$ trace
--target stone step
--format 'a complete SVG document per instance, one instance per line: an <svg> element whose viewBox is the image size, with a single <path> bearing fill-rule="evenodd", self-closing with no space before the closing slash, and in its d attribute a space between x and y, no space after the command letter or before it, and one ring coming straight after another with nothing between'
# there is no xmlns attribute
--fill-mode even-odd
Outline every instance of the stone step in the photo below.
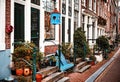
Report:
<svg viewBox="0 0 120 82"><path fill-rule="evenodd" d="M64 73L62 72L58 72L54 73L43 79L42 82L55 82L64 77Z"/></svg>
<svg viewBox="0 0 120 82"><path fill-rule="evenodd" d="M75 66L75 67L74 71L77 71L87 64L87 62L85 61L83 61L81 62Z"/></svg>
<svg viewBox="0 0 120 82"><path fill-rule="evenodd" d="M80 63L82 60L82 58L76 58L76 64Z"/></svg>
<svg viewBox="0 0 120 82"><path fill-rule="evenodd" d="M51 74L56 72L60 69L56 66L52 67L49 67L42 69L41 70L36 73L38 73L42 74L42 78L43 78L50 75Z"/></svg>
<svg viewBox="0 0 120 82"><path fill-rule="evenodd" d="M70 81L69 77L63 77L63 78L57 81L58 82L70 82Z"/></svg>
<svg viewBox="0 0 120 82"><path fill-rule="evenodd" d="M83 67L79 70L77 71L81 73L85 71L91 67L91 65L87 65Z"/></svg>

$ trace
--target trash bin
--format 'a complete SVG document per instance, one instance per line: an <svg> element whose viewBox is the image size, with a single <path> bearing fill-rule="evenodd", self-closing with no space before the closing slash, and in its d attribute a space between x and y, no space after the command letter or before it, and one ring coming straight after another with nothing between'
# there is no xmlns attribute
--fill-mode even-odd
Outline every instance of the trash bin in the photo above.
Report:
<svg viewBox="0 0 120 82"><path fill-rule="evenodd" d="M40 74L36 74L36 82L41 82L42 78L42 75Z"/></svg>

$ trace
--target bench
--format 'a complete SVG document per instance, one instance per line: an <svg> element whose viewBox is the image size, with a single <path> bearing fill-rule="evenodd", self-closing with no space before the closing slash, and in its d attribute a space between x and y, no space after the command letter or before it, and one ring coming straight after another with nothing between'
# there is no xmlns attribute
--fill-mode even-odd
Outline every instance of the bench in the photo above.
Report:
<svg viewBox="0 0 120 82"><path fill-rule="evenodd" d="M68 63L64 56L62 52L60 50L60 61L59 60L59 50L57 50L56 53L56 58L57 62L56 60L56 66L58 66L60 67L60 69L61 71L65 71L75 66L74 65L73 63ZM59 65L59 61L60 63L60 66Z"/></svg>

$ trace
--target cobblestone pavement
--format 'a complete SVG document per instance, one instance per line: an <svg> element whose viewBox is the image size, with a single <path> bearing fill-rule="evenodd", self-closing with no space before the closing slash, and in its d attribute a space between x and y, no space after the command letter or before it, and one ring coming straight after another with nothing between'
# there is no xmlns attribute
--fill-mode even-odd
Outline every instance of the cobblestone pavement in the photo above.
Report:
<svg viewBox="0 0 120 82"><path fill-rule="evenodd" d="M120 82L120 52L119 54L115 59L108 67L96 80L95 82Z"/></svg>
<svg viewBox="0 0 120 82"><path fill-rule="evenodd" d="M97 63L97 64L93 66L89 69L82 73L72 73L68 74L68 77L70 77L70 82L85 82L86 79L90 77L88 76L90 76L95 72L104 64L108 61L109 61L109 60L114 54L118 49L114 50L116 51L112 51L109 55L109 58L106 60L101 61L103 62ZM103 80L103 82L104 82L104 81ZM119 82L120 82L120 81L119 80Z"/></svg>

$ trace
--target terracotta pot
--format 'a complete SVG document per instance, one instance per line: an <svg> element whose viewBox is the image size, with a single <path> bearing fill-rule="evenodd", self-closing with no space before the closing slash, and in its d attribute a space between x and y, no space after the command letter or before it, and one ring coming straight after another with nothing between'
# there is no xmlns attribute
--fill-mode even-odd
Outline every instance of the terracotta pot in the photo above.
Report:
<svg viewBox="0 0 120 82"><path fill-rule="evenodd" d="M28 68L24 68L24 75L27 76L30 74L30 69Z"/></svg>
<svg viewBox="0 0 120 82"><path fill-rule="evenodd" d="M93 61L91 61L91 65L95 65L95 62Z"/></svg>
<svg viewBox="0 0 120 82"><path fill-rule="evenodd" d="M41 82L42 78L42 75L40 74L36 74L36 82Z"/></svg>
<svg viewBox="0 0 120 82"><path fill-rule="evenodd" d="M21 68L17 69L16 70L16 75L20 75L19 76L23 74L23 69Z"/></svg>

